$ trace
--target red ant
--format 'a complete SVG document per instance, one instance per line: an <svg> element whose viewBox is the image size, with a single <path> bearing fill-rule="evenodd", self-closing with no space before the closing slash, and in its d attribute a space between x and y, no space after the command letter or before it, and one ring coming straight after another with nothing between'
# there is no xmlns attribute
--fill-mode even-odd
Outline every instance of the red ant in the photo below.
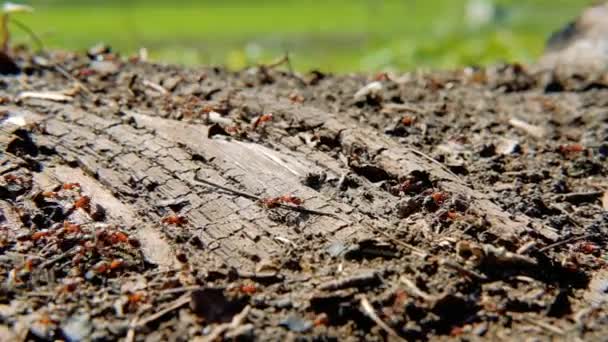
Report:
<svg viewBox="0 0 608 342"><path fill-rule="evenodd" d="M566 154L577 153L584 151L585 147L580 144L569 144L565 145L561 145L559 146L559 150L562 154Z"/></svg>
<svg viewBox="0 0 608 342"><path fill-rule="evenodd" d="M416 118L413 116L408 115L404 115L401 121L401 123L405 126L410 126L414 123Z"/></svg>
<svg viewBox="0 0 608 342"><path fill-rule="evenodd" d="M264 114L260 116L254 121L253 126L254 131L260 124L273 120L273 114L269 113L270 114Z"/></svg>
<svg viewBox="0 0 608 342"><path fill-rule="evenodd" d="M90 209L90 198L87 196L83 196L74 202L74 207L78 209L79 208L80 208L88 212Z"/></svg>
<svg viewBox="0 0 608 342"><path fill-rule="evenodd" d="M431 196L436 205L441 205L447 199L447 195L441 192L436 192L431 195Z"/></svg>
<svg viewBox="0 0 608 342"><path fill-rule="evenodd" d="M270 208L274 208L278 206L280 204L291 204L296 206L300 206L303 202L301 198L289 195L283 195L283 196L271 198L267 198L261 199L261 202L265 207Z"/></svg>
<svg viewBox="0 0 608 342"><path fill-rule="evenodd" d="M162 223L174 225L181 226L187 223L187 219L185 217L177 215L170 215L166 217L165 216L162 220Z"/></svg>
<svg viewBox="0 0 608 342"><path fill-rule="evenodd" d="M257 289L255 285L253 284L245 284L240 286L240 292L241 292L245 294L252 295L256 293Z"/></svg>
<svg viewBox="0 0 608 342"><path fill-rule="evenodd" d="M78 183L65 183L62 185L62 189L65 190L72 190L76 188L81 188L81 185Z"/></svg>

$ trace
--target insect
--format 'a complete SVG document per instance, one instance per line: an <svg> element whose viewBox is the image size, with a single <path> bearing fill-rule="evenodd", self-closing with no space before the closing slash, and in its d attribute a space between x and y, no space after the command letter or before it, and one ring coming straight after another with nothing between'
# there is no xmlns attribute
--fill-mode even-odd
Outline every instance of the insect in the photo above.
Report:
<svg viewBox="0 0 608 342"><path fill-rule="evenodd" d="M313 326L325 326L329 324L329 319L327 314L325 313L320 313L315 319L313 324L315 325Z"/></svg>
<svg viewBox="0 0 608 342"><path fill-rule="evenodd" d="M240 134L240 130L238 126L236 125L232 125L224 128L227 133L232 134Z"/></svg>
<svg viewBox="0 0 608 342"><path fill-rule="evenodd" d="M289 100L293 103L303 103L305 99L304 98L302 95L295 93L291 93L289 96Z"/></svg>
<svg viewBox="0 0 608 342"><path fill-rule="evenodd" d="M261 204L265 207L270 208L274 208L280 205L281 204L291 204L296 206L300 206L303 202L301 198L289 195L283 195L283 196L271 198L265 198L260 200Z"/></svg>
<svg viewBox="0 0 608 342"><path fill-rule="evenodd" d="M128 237L125 233L121 232L117 231L119 232L114 232L110 234L109 239L112 244L121 243L123 243L129 241Z"/></svg>
<svg viewBox="0 0 608 342"><path fill-rule="evenodd" d="M265 199L261 199L260 202L264 207L269 208L273 208L277 207L280 203L278 199L279 198L263 198Z"/></svg>
<svg viewBox="0 0 608 342"><path fill-rule="evenodd" d="M80 184L78 183L65 183L62 185L62 189L65 190L72 190L77 188L81 188Z"/></svg>
<svg viewBox="0 0 608 342"><path fill-rule="evenodd" d="M447 218L451 220L456 220L460 218L460 214L459 214L456 212L451 210L447 212Z"/></svg>
<svg viewBox="0 0 608 342"><path fill-rule="evenodd" d="M64 226L63 228L64 232L69 233L77 233L81 231L81 229L80 225L71 223L67 221L64 221Z"/></svg>
<svg viewBox="0 0 608 342"><path fill-rule="evenodd" d="M130 304L137 304L145 300L145 294L142 292L137 292L128 296L128 300Z"/></svg>
<svg viewBox="0 0 608 342"><path fill-rule="evenodd" d="M90 198L87 196L81 196L79 199L74 202L74 207L78 209L80 209L79 208L84 210L87 211L90 209Z"/></svg>
<svg viewBox="0 0 608 342"><path fill-rule="evenodd" d="M100 274L105 273L109 270L109 265L104 261L100 261L95 266L94 264L93 269L96 273Z"/></svg>
<svg viewBox="0 0 608 342"><path fill-rule="evenodd" d="M57 192L51 191L44 191L43 193L42 191L42 196L48 198L53 198L57 197Z"/></svg>
<svg viewBox="0 0 608 342"><path fill-rule="evenodd" d="M585 254L593 254L599 250L599 248L598 246L594 244L589 242L584 242L586 243L581 244L579 248L581 252L582 252Z"/></svg>
<svg viewBox="0 0 608 342"><path fill-rule="evenodd" d="M187 219L185 217L177 215L170 215L168 216L167 216L162 219L162 223L173 225L181 226L186 224L187 223Z"/></svg>
<svg viewBox="0 0 608 342"><path fill-rule="evenodd" d="M253 128L254 130L258 128L257 127L263 123L270 121L273 119L273 114L269 113L268 114L264 114L260 116L255 120L253 124Z"/></svg>
<svg viewBox="0 0 608 342"><path fill-rule="evenodd" d="M583 151L586 149L580 144L568 144L564 145L560 145L559 148L560 153L565 154L569 154L578 153Z"/></svg>
<svg viewBox="0 0 608 342"><path fill-rule="evenodd" d="M240 291L245 294L251 295L256 293L257 289L255 285L253 284L245 284L240 287Z"/></svg>
<svg viewBox="0 0 608 342"><path fill-rule="evenodd" d="M441 192L434 192L431 196L436 205L440 205L447 199L447 195Z"/></svg>
<svg viewBox="0 0 608 342"><path fill-rule="evenodd" d="M385 72L380 72L375 75L373 79L376 81L389 81L390 79L389 75Z"/></svg>
<svg viewBox="0 0 608 342"><path fill-rule="evenodd" d="M412 182L409 180L405 180L399 187L399 191L405 193L409 192L412 186Z"/></svg>
<svg viewBox="0 0 608 342"><path fill-rule="evenodd" d="M24 265L24 269L28 272L32 272L35 266L35 262L34 259L30 258L29 258L25 261Z"/></svg>
<svg viewBox="0 0 608 342"><path fill-rule="evenodd" d="M279 201L283 203L289 203L298 206L302 204L303 202L303 200L297 197L289 195L285 195L280 197L279 196Z"/></svg>
<svg viewBox="0 0 608 342"><path fill-rule="evenodd" d="M38 321L40 324L47 325L55 324L56 323L48 314L44 314Z"/></svg>
<svg viewBox="0 0 608 342"><path fill-rule="evenodd" d="M411 126L415 121L415 117L413 116L408 115L404 115L402 118L401 123L405 126Z"/></svg>
<svg viewBox="0 0 608 342"><path fill-rule="evenodd" d="M110 232L104 231L100 231L96 233L98 238L103 244L108 245L114 245L120 243L125 243L129 241L128 235L124 233L119 231Z"/></svg>
<svg viewBox="0 0 608 342"><path fill-rule="evenodd" d="M115 270L121 268L123 265L123 261L120 259L115 259L111 261L109 268L111 270Z"/></svg>
<svg viewBox="0 0 608 342"><path fill-rule="evenodd" d="M68 282L68 283L60 287L59 291L63 293L70 293L75 291L78 285L78 282L72 281L73 282Z"/></svg>
<svg viewBox="0 0 608 342"><path fill-rule="evenodd" d="M94 69L88 68L84 68L78 71L78 76L81 77L86 77L91 76L97 73L96 72Z"/></svg>
<svg viewBox="0 0 608 342"><path fill-rule="evenodd" d="M45 229L34 233L31 235L31 239L35 241L42 239L42 238L50 236L50 232L49 231Z"/></svg>

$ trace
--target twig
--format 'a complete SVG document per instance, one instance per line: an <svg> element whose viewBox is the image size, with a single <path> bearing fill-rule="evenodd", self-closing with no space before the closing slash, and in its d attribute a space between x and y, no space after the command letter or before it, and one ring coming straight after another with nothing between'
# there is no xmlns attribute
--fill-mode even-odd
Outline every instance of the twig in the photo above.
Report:
<svg viewBox="0 0 608 342"><path fill-rule="evenodd" d="M133 327L136 328L144 326L151 322L155 321L166 314L170 312L178 309L190 302L190 294L185 294L173 302L165 308L135 323Z"/></svg>
<svg viewBox="0 0 608 342"><path fill-rule="evenodd" d="M295 76L294 70L291 62L291 58L288 51L285 51L285 55L287 60L286 62L290 75ZM303 82L304 81L299 78L300 77L296 77L299 81Z"/></svg>
<svg viewBox="0 0 608 342"><path fill-rule="evenodd" d="M264 65L260 65L268 69L272 69L281 65L288 63L290 64L289 61L289 55L286 53L284 56L277 60L269 64Z"/></svg>
<svg viewBox="0 0 608 342"><path fill-rule="evenodd" d="M90 96L94 96L93 92L80 81L75 77L69 73L69 72L59 65L53 63L49 66L52 68L56 71L61 74L68 79L72 81L76 84L82 89Z"/></svg>
<svg viewBox="0 0 608 342"><path fill-rule="evenodd" d="M337 186L338 189L342 191L346 190L346 188L345 184L346 178L348 174L348 172L344 172L340 177Z"/></svg>
<svg viewBox="0 0 608 342"><path fill-rule="evenodd" d="M423 291L412 281L406 277L402 275L399 279L401 283L402 283L406 286L406 290L412 295L419 297L425 300L426 301L431 301L435 298L427 293Z"/></svg>
<svg viewBox="0 0 608 342"><path fill-rule="evenodd" d="M408 111L413 113L420 114L422 113L422 110L418 109L406 104L392 103L384 105L383 106L381 111L387 113L392 113L400 111Z"/></svg>
<svg viewBox="0 0 608 342"><path fill-rule="evenodd" d="M554 209L559 211L567 217L570 222L574 225L579 228L583 228L572 216L571 214L567 212L564 208L560 206L555 204L552 204L548 206L550 209Z"/></svg>
<svg viewBox="0 0 608 342"><path fill-rule="evenodd" d="M44 50L44 46L41 39L35 34L33 30L28 27L28 26L13 18L12 19L11 17L10 22L14 24L28 34L32 39L38 46L39 51L43 51Z"/></svg>
<svg viewBox="0 0 608 342"><path fill-rule="evenodd" d="M139 318L137 315L135 318L133 318L129 324L129 328L125 338L125 342L133 342L135 339L135 334L136 328Z"/></svg>
<svg viewBox="0 0 608 342"><path fill-rule="evenodd" d="M52 297L56 296L56 294L51 292L27 292L25 295L29 297Z"/></svg>
<svg viewBox="0 0 608 342"><path fill-rule="evenodd" d="M261 201L263 199L261 197L234 189L221 185L211 181L200 178L197 173L193 178L197 181L216 188L230 193L239 196L247 198L253 200L257 201ZM339 220L343 220L335 214L306 208L305 207L288 205L283 203L277 203L278 207L294 211L311 214L323 216L328 216Z"/></svg>
<svg viewBox="0 0 608 342"><path fill-rule="evenodd" d="M208 333L210 334L197 340L197 342L212 342L217 340L222 335L227 331L235 329L242 325L245 320L249 314L251 308L248 304L241 312L233 317L230 323L221 324L215 327L212 332Z"/></svg>
<svg viewBox="0 0 608 342"><path fill-rule="evenodd" d="M424 251L423 250L412 245L390 236L389 234L384 231L375 228L371 226L367 226L369 227L375 232L385 237L396 244L397 244L408 249L414 254L422 258L424 258L429 254Z"/></svg>
<svg viewBox="0 0 608 342"><path fill-rule="evenodd" d="M605 193L602 191L593 191L589 192L579 192L563 194L557 195L553 197L553 200L560 201L566 201L575 204L590 202L594 201L601 197Z"/></svg>
<svg viewBox="0 0 608 342"><path fill-rule="evenodd" d="M466 184L461 178L450 170L444 165L435 159L424 153L415 149L411 148L406 148L410 151L424 158L437 165L449 174L453 176L458 181L462 184Z"/></svg>
<svg viewBox="0 0 608 342"><path fill-rule="evenodd" d="M369 301L365 295L362 295L360 301L361 307L364 313L371 319L381 328L391 336L395 338L396 340L405 342L406 340L397 334L397 332L386 324L386 323L382 321L376 313Z"/></svg>
<svg viewBox="0 0 608 342"><path fill-rule="evenodd" d="M202 289L202 287L200 286L186 286L188 287L183 287L167 289L159 291L158 293L159 295L168 294L182 293L183 292L192 291Z"/></svg>
<svg viewBox="0 0 608 342"><path fill-rule="evenodd" d="M290 76L295 79L302 85L306 85L306 82L294 72L293 66L291 60L291 58L288 51L285 51L285 55L279 59L271 63L267 64L259 64L258 66L259 68L263 68L267 70L271 70L281 65L286 64L289 72L289 76Z"/></svg>
<svg viewBox="0 0 608 342"><path fill-rule="evenodd" d="M257 201L261 200L261 198L252 194L251 194L234 189L227 187L211 181L203 179L199 177L198 173L194 174L194 179L197 181L216 188L238 196L247 198L253 200Z"/></svg>
<svg viewBox="0 0 608 342"><path fill-rule="evenodd" d="M567 239L554 243L539 249L540 252L544 252L551 249L573 242L586 239L594 236L597 234L591 233L587 234L586 234L579 236L571 237Z"/></svg>
<svg viewBox="0 0 608 342"><path fill-rule="evenodd" d="M76 246L62 253L54 258L47 261L43 263L38 267L41 269L45 269L47 268L56 262L57 262L79 251L81 247L77 246Z"/></svg>
<svg viewBox="0 0 608 342"><path fill-rule="evenodd" d="M521 319L521 320L530 324L535 325L555 334L560 335L564 335L564 331L561 329L552 325L543 322L539 320L536 320L529 318L526 317Z"/></svg>
<svg viewBox="0 0 608 342"><path fill-rule="evenodd" d="M454 262L448 260L442 259L444 260L441 260L440 264L444 266L455 270L464 275L479 281L487 281L487 277L474 271L467 269L460 265Z"/></svg>

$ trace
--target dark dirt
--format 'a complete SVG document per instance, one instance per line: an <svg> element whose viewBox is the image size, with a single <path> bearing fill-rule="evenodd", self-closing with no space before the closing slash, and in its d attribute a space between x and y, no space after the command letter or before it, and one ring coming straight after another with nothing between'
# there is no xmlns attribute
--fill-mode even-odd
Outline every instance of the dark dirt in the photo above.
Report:
<svg viewBox="0 0 608 342"><path fill-rule="evenodd" d="M55 53L43 59L19 53L20 75L1 77L0 248L0 334L3 340L253 340L435 340L470 339L510 340L536 337L540 340L600 340L608 335L608 256L606 249L608 226L608 74L537 72L520 65L426 73L333 76L317 72L294 76L282 65L233 72L220 68L185 69L121 58L101 48L86 55Z"/></svg>

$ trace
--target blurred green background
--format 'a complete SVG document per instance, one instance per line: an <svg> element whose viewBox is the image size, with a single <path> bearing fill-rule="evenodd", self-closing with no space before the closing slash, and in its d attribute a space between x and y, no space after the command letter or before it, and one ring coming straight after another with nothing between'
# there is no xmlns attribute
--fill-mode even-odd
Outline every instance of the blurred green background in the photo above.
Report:
<svg viewBox="0 0 608 342"><path fill-rule="evenodd" d="M35 7L35 13L16 15L16 19L26 24L41 37L47 47L82 50L103 41L124 54L133 54L141 47L147 48L152 60L190 65L205 64L222 64L234 68L275 60L288 51L295 67L300 70L316 69L337 72L422 68L450 68L463 65L481 65L503 61L531 62L540 55L548 35L575 17L591 0L303 0L248 0L201 1L120 0L95 1L57 0L33 0L26 3ZM14 28L16 42L28 42L27 36Z"/></svg>

